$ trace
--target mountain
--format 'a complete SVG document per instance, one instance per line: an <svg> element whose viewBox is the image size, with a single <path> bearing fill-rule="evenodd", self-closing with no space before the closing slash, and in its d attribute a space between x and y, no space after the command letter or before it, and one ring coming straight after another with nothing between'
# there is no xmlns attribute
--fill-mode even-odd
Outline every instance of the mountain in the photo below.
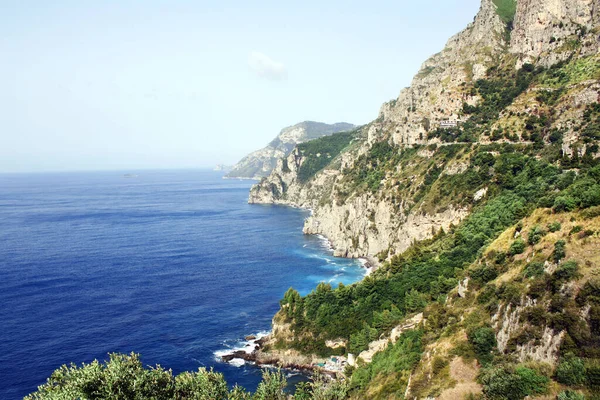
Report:
<svg viewBox="0 0 600 400"><path fill-rule="evenodd" d="M286 159L279 160L271 175L252 187L248 203L273 203L309 208L314 212L305 220L304 233L328 236L337 256L366 258L379 267L359 284L334 288L324 283L304 298L292 289L286 293L273 323L273 332L255 359L309 367L335 357L348 363L344 372L352 399L416 398L421 399L477 398L494 399L553 398L568 399L598 398L600 387L600 115L600 2L593 0L484 0L472 24L449 40L443 50L426 61L410 85L395 99L382 105L378 118L365 126L298 145Z"/></svg>
<svg viewBox="0 0 600 400"><path fill-rule="evenodd" d="M347 123L342 123L328 124L309 121L305 121L289 127L282 129L278 136L264 148L256 151L248 155L238 162L226 176L228 178L260 179L269 175L276 165L277 160L288 155L294 147L298 144L335 133L353 129L354 125Z"/></svg>

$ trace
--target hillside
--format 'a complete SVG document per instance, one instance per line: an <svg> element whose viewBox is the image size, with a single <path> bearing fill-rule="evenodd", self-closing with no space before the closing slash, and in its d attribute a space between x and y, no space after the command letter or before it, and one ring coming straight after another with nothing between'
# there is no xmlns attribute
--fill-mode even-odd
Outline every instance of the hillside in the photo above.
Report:
<svg viewBox="0 0 600 400"><path fill-rule="evenodd" d="M291 290L285 295L280 312L274 317L274 332L261 352L291 364L309 354L314 357L341 356L353 365L346 370L353 398L455 398L471 394L475 398L516 399L533 396L569 398L596 397L599 348L595 293L600 272L597 219L600 196L599 142L600 138L600 3L591 1L543 0L484 0L472 24L449 40L445 48L425 62L409 88L403 89L398 98L382 106L378 119L345 135L336 134L296 148L286 159L280 160L273 173L252 188L248 202L293 205L314 210L303 226L305 233L327 235L337 256L364 257L379 265L377 272L352 286L333 288L323 283L305 298ZM564 377L563 372L577 364L577 377Z"/></svg>
<svg viewBox="0 0 600 400"><path fill-rule="evenodd" d="M276 165L278 159L286 157L297 144L339 132L353 129L355 125L345 123L328 124L310 121L307 121L282 129L278 136L273 140L264 148L251 153L238 162L225 177L230 178L259 179L269 175Z"/></svg>

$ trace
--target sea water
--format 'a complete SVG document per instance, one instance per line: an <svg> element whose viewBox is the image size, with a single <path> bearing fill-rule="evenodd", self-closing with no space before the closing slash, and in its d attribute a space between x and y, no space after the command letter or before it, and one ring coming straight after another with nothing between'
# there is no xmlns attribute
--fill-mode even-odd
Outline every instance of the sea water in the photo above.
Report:
<svg viewBox="0 0 600 400"><path fill-rule="evenodd" d="M208 367L224 374L228 382L254 390L261 377L260 368L239 362L233 365L220 362L218 356L224 350L243 347L245 335L266 333L283 294L291 285L305 295L321 281L348 284L358 280L366 273L357 260L334 258L324 238L302 235L302 225L309 212L287 207L246 204L251 181L223 180L220 172L191 170L187 171L161 171L24 174L0 175L0 399L18 399L33 391L61 364L104 360L110 352L139 353L144 364L172 368L174 373Z"/></svg>

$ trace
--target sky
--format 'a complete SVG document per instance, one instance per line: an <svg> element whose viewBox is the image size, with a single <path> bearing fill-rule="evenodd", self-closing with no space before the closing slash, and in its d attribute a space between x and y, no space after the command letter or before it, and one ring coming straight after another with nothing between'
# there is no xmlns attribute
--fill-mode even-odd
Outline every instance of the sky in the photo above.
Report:
<svg viewBox="0 0 600 400"><path fill-rule="evenodd" d="M381 104L398 96L429 56L442 50L447 40L473 20L481 0L456 0L286 1L198 0L194 1L118 0L0 0L0 172L127 170L154 168L205 168L219 163L233 164L248 153L266 145L283 128L305 120L365 124L376 118Z"/></svg>

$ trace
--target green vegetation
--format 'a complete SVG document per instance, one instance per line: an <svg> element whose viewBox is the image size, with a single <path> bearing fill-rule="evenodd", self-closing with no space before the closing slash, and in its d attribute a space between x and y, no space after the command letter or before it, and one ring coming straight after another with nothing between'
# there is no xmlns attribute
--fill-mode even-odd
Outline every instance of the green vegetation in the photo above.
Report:
<svg viewBox="0 0 600 400"><path fill-rule="evenodd" d="M550 379L529 368L521 366L514 368L503 366L485 369L484 373L480 376L480 380L484 387L484 393L489 400L507 400L509 399L514 400L523 399L527 396L546 393Z"/></svg>
<svg viewBox="0 0 600 400"><path fill-rule="evenodd" d="M511 245L509 249L509 255L513 256L515 255L522 254L525 250L526 246L525 242L521 239L516 239Z"/></svg>
<svg viewBox="0 0 600 400"><path fill-rule="evenodd" d="M571 390L567 390L562 392L557 396L557 400L586 400L584 395L580 393Z"/></svg>
<svg viewBox="0 0 600 400"><path fill-rule="evenodd" d="M569 355L568 356L560 360L555 372L556 380L561 383L569 386L580 385L584 383L586 379L584 362L580 358Z"/></svg>
<svg viewBox="0 0 600 400"><path fill-rule="evenodd" d="M53 373L46 383L38 388L38 391L26 397L27 400L73 399L77 398L86 399L148 399L152 398L161 399L190 399L209 400L229 398L233 400L252 399L250 395L242 389L237 387L230 391L222 375L202 368L195 372L185 372L174 377L171 371L158 366L148 369L144 368L137 354L130 355L110 354L110 360L104 363L96 361L89 364L84 364L80 367L74 365L68 366L64 365ZM271 374L266 373L267 378L265 386L271 381ZM267 399L267 397L254 397L258 399Z"/></svg>
<svg viewBox="0 0 600 400"><path fill-rule="evenodd" d="M369 363L348 370L349 383L326 384L321 378L299 386L295 399L402 398L412 375L412 387L437 397L431 381L448 369L451 356L476 361L485 399L520 399L545 393L563 399L580 399L585 394L600 390L600 280L588 271L597 269L598 258L586 259L590 249L581 250L587 242L597 244L597 220L600 215L600 162L598 141L600 137L600 104L587 105L581 120L556 124L564 99L572 93L572 86L590 79L600 79L600 64L597 56L568 60L547 69L527 64L517 71L512 57L488 71L487 78L463 85L464 97L480 95L481 101L475 106L464 103L462 111L469 119L456 129L432 129L428 118L421 120L429 139L439 138L443 145L396 147L389 132L383 132L381 140L371 144L341 175L331 190L338 205L362 195L388 202L396 213L433 214L453 206L471 211L457 226L432 230L432 238L416 242L399 254L391 247L381 253L382 266L359 283L334 287L323 282L304 298L291 287L282 298L278 321L289 323L295 338L274 345L322 356L352 353L356 355L412 315L422 311L427 322L404 333ZM212 393L213 398L279 399L286 384L281 374L267 374L254 396L238 388L229 390L218 374L204 370L175 377L159 367L147 371L137 365L130 374L136 377L141 393L159 398L191 398L192 393ZM107 390L131 390L113 383L103 370L117 368L110 363L61 369L38 393L67 390L69 395L84 397L109 381ZM298 173L299 182L307 182L340 155L359 135L358 131L338 133L297 146L304 159ZM515 351L542 343L548 331L561 337L558 365L517 361ZM502 353L496 340L497 317L519 306L523 312ZM494 0L498 12L510 32L516 9L516 0ZM571 155L563 154L562 145L567 130L559 126L573 125L582 138ZM153 386L149 382L160 382L167 395L141 392ZM457 283L470 277L467 294L455 295ZM440 339L447 340L447 354L429 350ZM331 339L346 339L346 346L330 349L325 343ZM486 188L486 196L474 200L475 191ZM433 66L421 70L422 78L433 71ZM367 210L370 222L375 224L374 210ZM527 111L514 109L526 100ZM478 144L484 135L492 144ZM357 248L359 236L349 238ZM131 361L115 358L114 365Z"/></svg>
<svg viewBox="0 0 600 400"><path fill-rule="evenodd" d="M55 371L44 385L39 386L37 391L27 396L26 400L84 399L111 400L144 400L148 399L173 400L287 400L291 397L286 393L287 381L284 375L279 371L273 372L263 370L263 377L254 394L248 392L239 386L229 389L222 374L201 368L196 372L184 372L174 377L171 371L159 366L144 368L137 354L128 355L118 354L110 354L110 359L103 363L96 361L89 364L63 366ZM348 383L341 381L330 382L317 373L311 382L300 384L292 399L297 400L343 400L348 392Z"/></svg>
<svg viewBox="0 0 600 400"><path fill-rule="evenodd" d="M493 2L497 8L497 12L501 19L512 29L512 24L516 13L517 1L515 0L493 0Z"/></svg>
<svg viewBox="0 0 600 400"><path fill-rule="evenodd" d="M560 222L556 221L551 223L547 226L549 232L553 233L561 230L562 226Z"/></svg>
<svg viewBox="0 0 600 400"><path fill-rule="evenodd" d="M497 343L496 341L495 332L491 327L484 326L471 330L468 334L468 339L472 346L480 363L487 366L492 360L492 352L495 348Z"/></svg>
<svg viewBox="0 0 600 400"><path fill-rule="evenodd" d="M535 225L529 233L528 236L528 244L530 245L534 245L540 242L542 238L546 235L547 232L539 226Z"/></svg>
<svg viewBox="0 0 600 400"><path fill-rule="evenodd" d="M306 142L298 145L297 148L304 158L303 162L298 171L298 178L300 182L306 182L322 169L332 162L332 160L339 155L342 150L347 147L357 134L357 131L339 133Z"/></svg>
<svg viewBox="0 0 600 400"><path fill-rule="evenodd" d="M412 330L404 333L399 337L395 344L389 344L385 350L375 355L371 363L362 367L357 368L352 374L351 385L355 395L359 398L378 398L378 395L370 394L366 397L365 390L370 382L380 380L384 381L380 389L381 392L387 394L394 394L399 397L404 395L408 381L408 377L415 366L419 362L423 350L422 343L423 331ZM388 379L391 377L395 378L392 380Z"/></svg>
<svg viewBox="0 0 600 400"><path fill-rule="evenodd" d="M354 285L335 288L323 283L304 298L296 294L283 302L292 306L282 308L282 314L300 337L312 338L291 345L303 351L327 350L323 341L342 337L349 340L353 351L363 350L368 342L388 329L375 321L386 311L388 316L385 326L389 327L407 315L424 309L426 305L445 295L456 286L462 270L469 266L500 233L537 207L556 203L555 198L574 198L574 208L580 208L595 205L595 201L583 201L590 189L598 185L598 167L591 168L575 177L561 171L544 160L515 152L509 147L501 147L505 152L489 159L486 147L479 147L472 151L470 168L463 174L454 175L451 179L459 179L463 176L475 175L488 182L491 199L474 208L470 216L460 225L448 232L441 231L432 238L415 244L401 255L396 255L371 276ZM390 145L383 144L375 147L362 159L376 171L386 166L387 156L400 162L416 155L415 150L407 154L396 153ZM493 279L500 273L502 264L480 266L472 272L473 281L481 286ZM551 279L550 287L575 278L578 269L575 263L569 262L560 265ZM545 230L539 225L533 227L525 236L530 245L538 243L547 235ZM515 256L526 251L528 244L524 239L518 238L509 245L508 256ZM507 288L503 295L506 300L520 301L519 288ZM560 242L556 245L555 261L564 258L564 248ZM526 271L528 278L542 275L539 265ZM436 178L432 181L426 193L436 188Z"/></svg>
<svg viewBox="0 0 600 400"><path fill-rule="evenodd" d="M570 85L580 83L587 80L596 79L600 79L600 65L598 55L592 57L588 57L576 59L572 61L555 64L550 68L541 73L539 81L543 86L553 88L562 89Z"/></svg>
<svg viewBox="0 0 600 400"><path fill-rule="evenodd" d="M344 169L344 188L339 190L339 195L340 201L346 198L351 193L358 193L366 191L373 193L379 189L382 181L385 177L390 165L397 163L406 158L414 152L408 150L401 154L385 140L374 144L368 152L357 159L352 168Z"/></svg>
<svg viewBox="0 0 600 400"><path fill-rule="evenodd" d="M463 113L471 116L461 127L463 136L477 138L485 132L490 132L492 124L498 120L501 111L513 103L516 98L528 89L542 70L533 68L531 64L525 64L520 70L516 71L510 66L497 67L489 69L487 78L477 81L472 89L471 93L480 95L483 100L478 106L471 106L466 103L463 106ZM511 138L514 133L508 132L496 132L492 135L492 139L504 137ZM493 135L501 134L497 137Z"/></svg>

